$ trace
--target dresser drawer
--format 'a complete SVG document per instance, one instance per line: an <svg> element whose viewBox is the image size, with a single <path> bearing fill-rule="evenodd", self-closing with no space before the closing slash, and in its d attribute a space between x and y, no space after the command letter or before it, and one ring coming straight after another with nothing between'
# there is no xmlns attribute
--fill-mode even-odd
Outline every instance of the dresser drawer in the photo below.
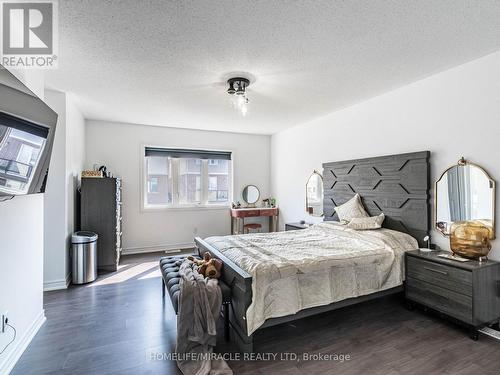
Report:
<svg viewBox="0 0 500 375"><path fill-rule="evenodd" d="M406 297L411 300L418 302L470 324L472 321L472 297L467 295L458 293L444 288L409 277L407 277L406 284Z"/></svg>
<svg viewBox="0 0 500 375"><path fill-rule="evenodd" d="M465 270L453 267L408 256L407 259L407 277L415 279L441 287L462 294L469 296L472 296L472 272Z"/></svg>
<svg viewBox="0 0 500 375"><path fill-rule="evenodd" d="M260 216L260 210L246 210L244 213L244 217L253 217Z"/></svg>
<svg viewBox="0 0 500 375"><path fill-rule="evenodd" d="M253 210L241 209L231 209L230 213L232 217L238 218L253 217L260 216L260 210L258 209Z"/></svg>
<svg viewBox="0 0 500 375"><path fill-rule="evenodd" d="M260 212L260 216L275 216L276 214L276 210L274 209L261 209Z"/></svg>

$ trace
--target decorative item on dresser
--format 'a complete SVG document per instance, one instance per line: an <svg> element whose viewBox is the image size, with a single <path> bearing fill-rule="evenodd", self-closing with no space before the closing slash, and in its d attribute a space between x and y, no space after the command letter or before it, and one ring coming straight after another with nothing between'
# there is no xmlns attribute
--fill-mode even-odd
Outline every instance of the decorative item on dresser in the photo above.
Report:
<svg viewBox="0 0 500 375"><path fill-rule="evenodd" d="M293 230L297 230L309 228L312 224L307 223L303 222L297 222L293 223L286 223L285 226L285 231Z"/></svg>
<svg viewBox="0 0 500 375"><path fill-rule="evenodd" d="M103 172L99 170L84 170L86 171L82 171L81 176L83 178L103 178Z"/></svg>
<svg viewBox="0 0 500 375"><path fill-rule="evenodd" d="M243 227L244 228L244 219L250 217L269 217L269 231L273 232L277 231L277 224L279 213L279 209L275 207L275 208L230 208L231 224L231 234L241 234L240 228ZM243 222L241 226L240 222Z"/></svg>
<svg viewBox="0 0 500 375"><path fill-rule="evenodd" d="M97 233L99 237L99 241L97 251L98 268L107 271L116 271L118 267L121 252L122 220L121 211L122 207L121 194L121 179L117 178L82 178L81 189L81 226L83 230L88 230Z"/></svg>
<svg viewBox="0 0 500 375"><path fill-rule="evenodd" d="M405 292L409 308L413 307L414 302L454 318L463 323L469 327L472 339L478 340L478 329L489 324L499 323L500 315L500 263L490 260L481 262L473 260L465 262L459 262L440 257L439 255L448 252L423 252L419 250L407 252L405 257L406 273L406 279Z"/></svg>

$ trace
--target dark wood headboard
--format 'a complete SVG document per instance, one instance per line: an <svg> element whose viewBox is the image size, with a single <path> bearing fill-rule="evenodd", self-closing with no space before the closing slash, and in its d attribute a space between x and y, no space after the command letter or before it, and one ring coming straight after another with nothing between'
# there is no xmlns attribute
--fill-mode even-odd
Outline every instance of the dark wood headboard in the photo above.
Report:
<svg viewBox="0 0 500 375"><path fill-rule="evenodd" d="M410 234L419 241L420 246L424 245L423 238L430 233L430 151L419 152L328 163L323 164L325 221L339 220L333 207L343 204L357 193L361 196L365 207L371 216L379 215L382 211L386 216L383 227L396 230Z"/></svg>

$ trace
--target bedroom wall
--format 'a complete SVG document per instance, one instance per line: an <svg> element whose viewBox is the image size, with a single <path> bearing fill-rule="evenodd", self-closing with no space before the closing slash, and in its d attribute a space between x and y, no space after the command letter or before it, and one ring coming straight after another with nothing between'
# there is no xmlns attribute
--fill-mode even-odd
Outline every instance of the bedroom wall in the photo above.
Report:
<svg viewBox="0 0 500 375"><path fill-rule="evenodd" d="M233 200L241 200L241 190L245 185L254 184L260 188L262 198L270 195L270 136L191 130L174 128L95 121L86 121L86 167L92 169L94 164L106 165L113 175L123 177L123 248L125 253L185 248L193 246L193 238L197 235L202 236L230 234L230 222L227 208L221 209L184 209L164 210L152 212L141 210L141 165L143 161L141 145L152 145L168 147L233 150Z"/></svg>
<svg viewBox="0 0 500 375"><path fill-rule="evenodd" d="M44 290L52 290L66 287L66 265L65 230L66 200L62 199L65 195L66 187L64 178L66 165L65 161L66 157L66 115L65 94L61 92L46 90L45 95L45 99L47 103L58 115L58 121L53 145L52 158L47 183L47 187L45 195L44 216Z"/></svg>
<svg viewBox="0 0 500 375"><path fill-rule="evenodd" d="M44 290L47 291L67 288L70 278L70 259L69 254L71 234L75 229L76 217L76 190L79 184L79 176L84 165L85 143L85 120L70 95L59 91L45 90L45 100L49 106L58 113L58 123L54 141L52 159L45 197L44 216L45 220L44 237Z"/></svg>
<svg viewBox="0 0 500 375"><path fill-rule="evenodd" d="M75 103L75 100L71 94L66 94L66 166L65 170L66 192L66 207L65 248L70 250L72 233L78 229L76 225L80 222L77 217L77 189L80 184L80 176L85 164L85 120L81 112ZM66 278L68 281L71 274L70 258L67 257L66 268Z"/></svg>
<svg viewBox="0 0 500 375"><path fill-rule="evenodd" d="M456 162L462 156L483 166L496 180L500 181L500 149L498 145L500 138L500 51L482 58L435 75L307 123L289 129L271 136L271 177L272 194L277 197L281 211L281 224L304 219L311 222L319 220L308 216L304 211L305 192L304 185L313 169L322 170L322 163L424 150L431 150L431 177L433 183L442 171ZM433 230L432 240L443 248L449 248L447 239ZM500 260L500 241L493 241L492 258ZM500 205L497 205L496 216L500 221Z"/></svg>
<svg viewBox="0 0 500 375"><path fill-rule="evenodd" d="M17 330L17 338L0 357L0 374L8 374L13 367L45 320L43 305L43 229L44 221L43 217L44 197L43 193L25 196L20 196L6 202L0 202L0 313L8 312L9 321ZM44 95L44 80L43 73L39 71L12 71L15 75L37 95L43 99ZM0 333L0 351L12 339L12 330L5 333Z"/></svg>

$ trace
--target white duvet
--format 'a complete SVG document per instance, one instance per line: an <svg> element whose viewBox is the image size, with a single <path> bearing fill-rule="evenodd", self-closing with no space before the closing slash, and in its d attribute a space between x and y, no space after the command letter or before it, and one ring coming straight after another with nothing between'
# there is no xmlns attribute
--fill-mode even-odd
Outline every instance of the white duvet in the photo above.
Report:
<svg viewBox="0 0 500 375"><path fill-rule="evenodd" d="M365 295L397 286L404 282L403 252L419 248L415 238L401 232L385 229L358 231L346 227L336 222L323 222L302 230L270 233L238 235L206 238L206 241L217 248L227 257L252 276L252 302L246 313L247 331L249 336L268 319L293 314L303 309L328 304L345 299Z"/></svg>

